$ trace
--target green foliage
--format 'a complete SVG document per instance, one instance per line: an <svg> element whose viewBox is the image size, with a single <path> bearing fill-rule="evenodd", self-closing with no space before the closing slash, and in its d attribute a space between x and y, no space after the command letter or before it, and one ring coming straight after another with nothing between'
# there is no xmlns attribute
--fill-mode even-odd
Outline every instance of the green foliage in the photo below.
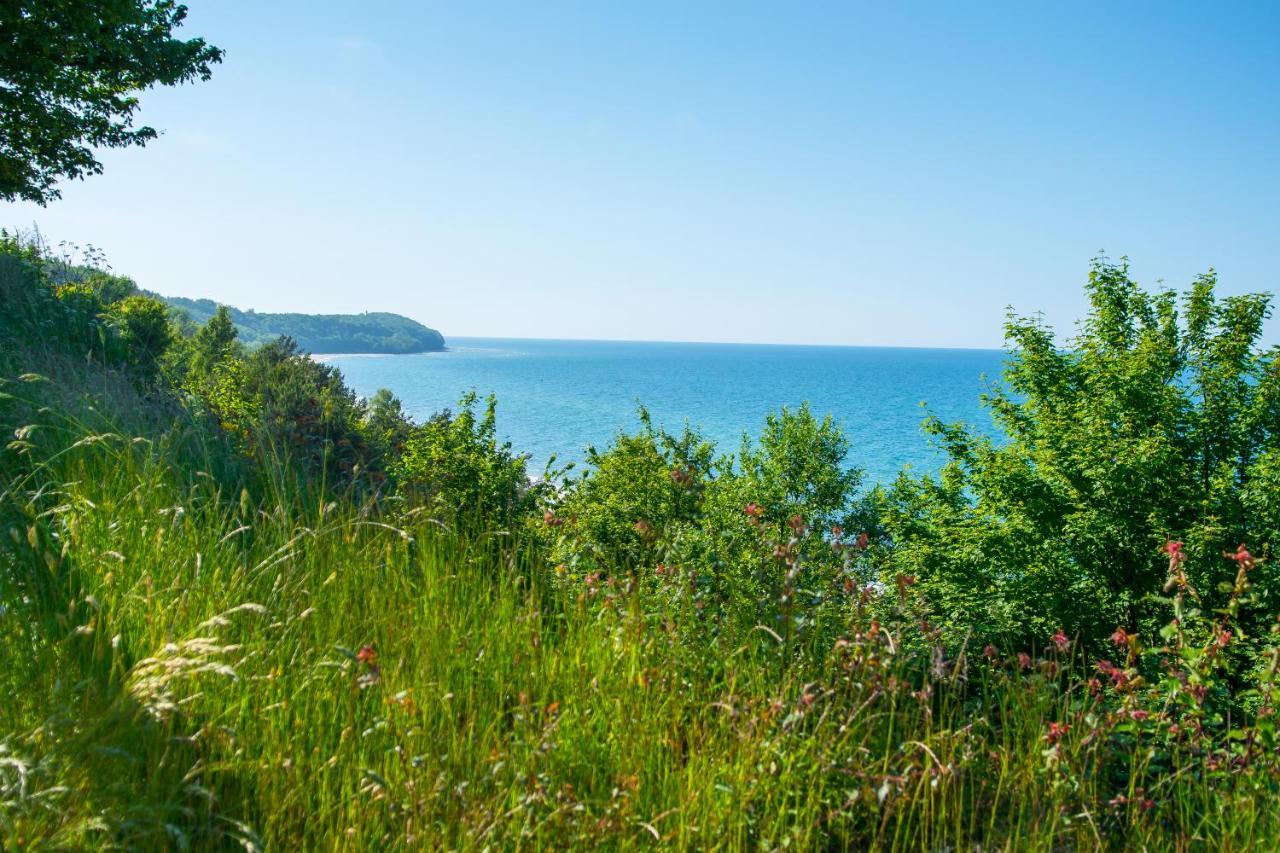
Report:
<svg viewBox="0 0 1280 853"><path fill-rule="evenodd" d="M221 310L212 315L203 325L184 334L185 344L171 365L172 374L181 377L181 386L199 399L204 399L216 410L232 413L231 420L243 420L247 413L236 408L235 400L227 393L240 385L238 381L228 388L222 380L243 362L243 348L238 340L237 330L231 321L228 312Z"/></svg>
<svg viewBox="0 0 1280 853"><path fill-rule="evenodd" d="M309 359L290 338L282 338L250 353L240 373L234 376L236 396L248 402L249 419L234 424L249 436L255 451L285 459L319 481L336 484L351 483L370 473L372 454L360 431L361 413L355 393L346 387L337 368ZM235 414L238 404L225 414Z"/></svg>
<svg viewBox="0 0 1280 853"><path fill-rule="evenodd" d="M586 583L592 588L620 582L654 592L666 605L684 607L699 617L684 626L689 642L703 642L705 633L736 632L753 645L768 641L759 624L783 639L789 650L798 639L821 645L836 638L850 590L861 590L865 582L856 564L867 547L864 539L845 540L845 529L854 530L868 518L856 492L861 475L846 461L847 441L829 417L820 421L804 406L769 415L758 445L744 439L739 457L717 455L714 446L688 427L676 435L654 425L646 410L640 410L641 430L619 435L608 449L588 451L589 470L550 500L539 528L566 585Z"/></svg>
<svg viewBox="0 0 1280 853"><path fill-rule="evenodd" d="M167 306L155 299L135 293L109 305L107 316L117 322L127 353L128 362L148 374L155 373L160 361L174 340L174 335Z"/></svg>
<svg viewBox="0 0 1280 853"><path fill-rule="evenodd" d="M204 323L225 310L234 324L242 342L249 347L261 346L283 336L292 337L304 351L323 354L344 353L413 353L443 350L445 344L443 336L437 331L401 315L383 312L372 312L355 315L314 315L290 313L261 313L230 308L206 299L196 300L174 297L159 297L196 323Z"/></svg>
<svg viewBox="0 0 1280 853"><path fill-rule="evenodd" d="M526 471L526 457L512 452L509 444L499 443L496 434L496 399L487 398L483 412L477 412L478 396L472 391L460 399L457 412L442 412L409 431L391 471L400 489L414 502L429 508L432 513L455 524L506 527L515 522L521 512L531 506L533 497ZM398 414L398 401L393 408L386 396L377 400L369 422L383 434L399 432L401 428L380 426L393 412Z"/></svg>
<svg viewBox="0 0 1280 853"><path fill-rule="evenodd" d="M403 454L407 443L413 432L413 426L403 411L401 401L389 390L384 388L377 391L372 397L365 401L362 428L367 440L375 447L383 458L389 459Z"/></svg>
<svg viewBox="0 0 1280 853"><path fill-rule="evenodd" d="M211 65L221 60L222 51L197 38L183 41L172 34L185 20L186 8L169 0L98 0L88 3L63 0L7 0L0 7L0 199L24 199L44 204L61 196L55 182L102 172L93 149L143 145L158 135L151 127L133 128L133 117L138 107L137 92L158 84L169 86L211 76Z"/></svg>
<svg viewBox="0 0 1280 853"><path fill-rule="evenodd" d="M1033 324L1017 322L1009 387L990 398L1009 435L1005 444L934 423L953 461L939 478L902 478L889 493L862 497L841 430L804 407L770 415L759 440L723 456L692 428L668 433L641 411L639 429L590 454L585 474L529 486L523 458L497 439L496 402L467 395L457 410L414 425L390 391L359 401L336 372L282 338L246 354L227 311L184 331L125 279L57 265L22 241L0 241L0 433L0 590L0 838L0 847L165 849L682 847L868 849L1274 848L1280 836L1280 753L1274 724L1280 666L1273 561L1220 542L1275 529L1280 466L1273 446L1274 358L1253 353L1258 302L1218 302L1200 285L1184 332L1161 296L1147 297L1111 268L1097 271L1095 315L1066 353ZM1081 640L1054 628L1080 614ZM1134 606L1139 629L1110 621Z"/></svg>
<svg viewBox="0 0 1280 853"><path fill-rule="evenodd" d="M99 409L60 403L54 383L30 379L0 385L13 402L3 427L25 426L0 458L0 662L0 845L11 848L351 848L674 847L889 849L1182 849L1210 839L1219 847L1269 850L1277 840L1276 641L1272 634L1241 641L1235 620L1261 567L1241 560L1224 615L1199 610L1172 561L1175 622L1165 637L1119 638L1111 661L1088 662L1067 637L1039 638L1046 651L947 652L918 616L929 607L916 586L897 584L879 609L859 594L844 600L836 638L800 636L788 652L746 615L725 614L722 632L688 630L707 617L658 586L605 582L551 583L534 542L445 530L410 507L370 518L367 505L340 499L317 506L307 494L229 492L205 475L201 420L146 420L149 403L126 382L112 385Z"/></svg>
<svg viewBox="0 0 1280 853"><path fill-rule="evenodd" d="M1261 353L1256 346L1269 305L1267 296L1215 298L1213 273L1199 278L1186 298L1180 323L1175 292L1147 293L1130 279L1126 265L1099 260L1089 276L1090 313L1076 337L1063 348L1037 320L1011 317L1006 330L1011 349L1006 384L987 396L987 404L1006 435L1003 441L981 436L960 425L928 425L952 461L938 480L900 478L884 505L884 523L894 542L894 569L916 573L947 624L985 634L1042 635L1057 628L1099 639L1119 623L1133 630L1151 630L1161 605L1152 599L1164 583L1162 548L1168 540L1181 540L1205 572L1193 579L1203 591L1224 580L1213 557L1246 541L1268 548L1277 542L1277 493L1261 484L1274 481L1276 453L1280 450L1280 384L1275 351Z"/></svg>

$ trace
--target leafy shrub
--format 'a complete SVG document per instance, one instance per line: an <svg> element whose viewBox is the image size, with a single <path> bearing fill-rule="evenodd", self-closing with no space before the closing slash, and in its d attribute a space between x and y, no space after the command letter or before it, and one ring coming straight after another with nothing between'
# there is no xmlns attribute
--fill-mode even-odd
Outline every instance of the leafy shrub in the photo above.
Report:
<svg viewBox="0 0 1280 853"><path fill-rule="evenodd" d="M1011 353L1003 387L984 398L1005 435L1003 441L935 421L928 426L951 460L938 478L901 477L882 504L883 521L893 543L892 567L918 576L939 617L954 630L988 636L1037 636L1061 627L1097 642L1119 624L1130 630L1152 630L1161 605L1152 599L1164 582L1161 548L1168 539L1180 539L1202 573L1193 581L1213 599L1219 582L1228 582L1213 557L1247 540L1271 549L1280 533L1276 523L1280 492L1273 489L1280 443L1280 370L1275 351L1261 352L1257 346L1269 305L1267 296L1215 297L1213 273L1199 278L1184 301L1181 319L1174 291L1146 292L1130 279L1126 264L1098 260L1088 278L1089 314L1076 336L1063 347L1038 320L1012 317L1006 328Z"/></svg>
<svg viewBox="0 0 1280 853"><path fill-rule="evenodd" d="M429 508L436 515L460 525L504 528L516 521L522 511L532 505L533 496L526 471L526 457L512 452L509 444L498 442L496 435L496 400L492 397L487 399L483 412L477 412L478 396L472 391L460 400L457 412L443 411L410 431L401 452L392 466L392 472L402 495ZM375 425L387 417L391 404L383 398L370 423Z"/></svg>
<svg viewBox="0 0 1280 853"><path fill-rule="evenodd" d="M254 450L288 460L307 476L331 485L350 484L371 473L372 454L359 429L361 410L355 394L344 383L338 368L315 361L300 350L292 339L281 338L250 353L241 370L221 374L232 403L224 413L243 418L237 425L250 439Z"/></svg>
<svg viewBox="0 0 1280 853"><path fill-rule="evenodd" d="M790 645L801 636L833 637L850 591L862 589L867 579L860 557L867 547L866 535L859 535L870 516L856 494L861 475L846 462L847 440L830 418L819 420L806 406L769 415L758 444L744 438L739 455L717 455L714 446L689 426L676 435L656 425L641 408L639 432L619 435L606 450L589 449L588 471L549 498L539 528L563 582L609 600L623 589L643 589L655 594L653 600L693 615L682 626L696 643L708 632L732 634L760 642L760 625Z"/></svg>

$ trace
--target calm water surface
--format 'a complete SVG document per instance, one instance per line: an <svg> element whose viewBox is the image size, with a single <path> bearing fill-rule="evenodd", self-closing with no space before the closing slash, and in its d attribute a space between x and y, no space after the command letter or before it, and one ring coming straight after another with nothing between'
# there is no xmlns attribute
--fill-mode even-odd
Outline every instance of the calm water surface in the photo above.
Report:
<svg viewBox="0 0 1280 853"><path fill-rule="evenodd" d="M888 482L904 464L918 471L935 471L941 459L919 429L926 413L991 429L991 421L979 404L979 394L999 375L1005 354L996 350L971 350L452 338L446 352L411 355L324 357L341 368L349 384L363 397L387 387L403 401L406 411L419 420L453 405L466 390L497 394L499 432L519 450L531 454L530 471L539 472L553 453L560 462L583 459L583 447L605 445L620 430L636 427L636 405L643 403L658 422L676 430L686 422L699 428L723 450L737 449L744 431L755 436L767 412L808 401L817 414L832 414L852 440L851 462L865 469L871 481Z"/></svg>

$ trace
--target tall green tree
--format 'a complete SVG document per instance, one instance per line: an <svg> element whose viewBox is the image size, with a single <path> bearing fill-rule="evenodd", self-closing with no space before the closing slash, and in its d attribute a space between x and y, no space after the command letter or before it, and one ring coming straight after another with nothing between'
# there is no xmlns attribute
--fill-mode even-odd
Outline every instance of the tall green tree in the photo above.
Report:
<svg viewBox="0 0 1280 853"><path fill-rule="evenodd" d="M133 127L139 92L159 84L168 86L211 77L211 65L220 61L224 52L199 38L183 40L172 35L186 18L187 7L165 0L0 0L0 198L11 201L23 198L43 205L60 197L56 182L103 171L93 149L142 145L158 136L153 127Z"/></svg>

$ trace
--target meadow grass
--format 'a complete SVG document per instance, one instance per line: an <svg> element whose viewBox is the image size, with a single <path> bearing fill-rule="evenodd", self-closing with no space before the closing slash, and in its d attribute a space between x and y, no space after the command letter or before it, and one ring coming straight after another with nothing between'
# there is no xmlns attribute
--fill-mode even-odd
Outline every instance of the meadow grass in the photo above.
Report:
<svg viewBox="0 0 1280 853"><path fill-rule="evenodd" d="M1086 687L1092 672L1072 647L945 660L924 641L906 588L896 624L878 624L851 598L845 636L830 649L784 649L771 628L718 625L675 599L646 599L645 584L563 582L514 531L451 528L418 509L330 495L271 458L259 459L254 488L228 487L224 446L180 408L158 408L119 376L52 359L48 377L10 377L0 389L15 436L4 458L3 508L4 566L0 724L0 841L6 849L71 847L333 849L634 847L956 849L1268 847L1277 834L1275 756L1240 775L1207 774L1203 751L1156 751Z"/></svg>

